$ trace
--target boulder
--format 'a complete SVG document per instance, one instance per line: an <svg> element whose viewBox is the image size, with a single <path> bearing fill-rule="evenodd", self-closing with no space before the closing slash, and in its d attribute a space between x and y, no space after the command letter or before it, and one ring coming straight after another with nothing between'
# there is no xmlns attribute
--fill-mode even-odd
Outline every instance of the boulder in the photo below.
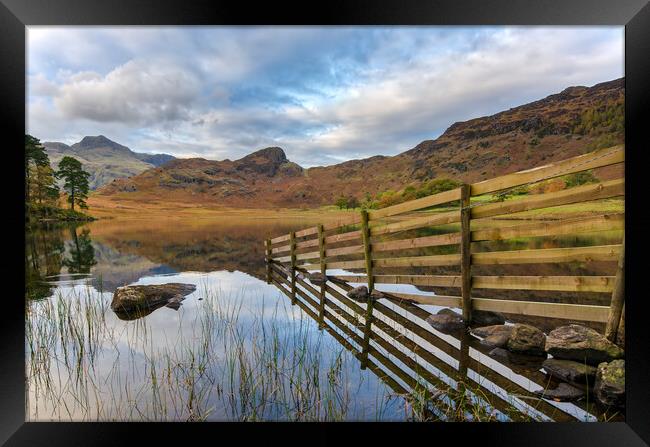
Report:
<svg viewBox="0 0 650 447"><path fill-rule="evenodd" d="M164 306L171 308L175 310L178 310L182 304L182 302L185 298L184 296L180 295L176 295L168 300L167 304Z"/></svg>
<svg viewBox="0 0 650 447"><path fill-rule="evenodd" d="M596 368L592 366L569 360L551 358L546 360L545 360L542 366L545 371L552 376L563 381L583 386L589 386L593 385L596 373Z"/></svg>
<svg viewBox="0 0 650 447"><path fill-rule="evenodd" d="M310 273L308 278L311 283L315 285L320 285L324 284L327 280L327 276L324 274L320 272L312 272L314 273Z"/></svg>
<svg viewBox="0 0 650 447"><path fill-rule="evenodd" d="M448 309L442 309L437 314L429 316L426 321L437 330L444 332L454 332L465 328L465 324L462 316Z"/></svg>
<svg viewBox="0 0 650 447"><path fill-rule="evenodd" d="M595 330L580 325L572 324L571 325L559 327L551 331L546 339L545 349L549 354L558 359L574 360L580 363L586 363L590 365L596 366L603 362L612 362L610 361L624 357L624 351Z"/></svg>
<svg viewBox="0 0 650 447"><path fill-rule="evenodd" d="M543 357L515 353L502 348L495 348L487 354L496 359L516 373L524 375L539 371L542 366L543 361Z"/></svg>
<svg viewBox="0 0 650 447"><path fill-rule="evenodd" d="M472 335L482 338L481 343L487 346L505 348L511 335L514 326L498 325L493 325L473 329L470 331Z"/></svg>
<svg viewBox="0 0 650 447"><path fill-rule="evenodd" d="M368 301L369 294L367 286L362 285L354 288L348 291L346 295L351 299L355 301L364 303Z"/></svg>
<svg viewBox="0 0 650 447"><path fill-rule="evenodd" d="M607 406L611 406L621 408L625 407L625 361L620 359L607 363L604 362L598 365L594 388L594 393L597 399L603 404Z"/></svg>
<svg viewBox="0 0 650 447"><path fill-rule="evenodd" d="M472 316L471 325L474 327L478 327L498 325L503 325L506 320L504 315L500 313L490 311L472 310Z"/></svg>
<svg viewBox="0 0 650 447"><path fill-rule="evenodd" d="M584 390L574 387L566 383L562 382L554 389L542 389L533 391L533 393L541 397L546 399L550 399L562 402L569 401L574 401L583 398L586 394Z"/></svg>
<svg viewBox="0 0 650 447"><path fill-rule="evenodd" d="M115 290L111 304L111 309L117 313L129 313L147 310L153 307L159 307L170 302L170 301L180 303L184 296L188 295L196 290L196 286L191 284L171 283L158 285L139 285L120 287Z"/></svg>
<svg viewBox="0 0 650 447"><path fill-rule="evenodd" d="M545 343L545 334L540 330L532 326L524 324L514 324L510 337L507 343L507 349L513 352L522 354L540 356L546 356L546 352L544 351Z"/></svg>

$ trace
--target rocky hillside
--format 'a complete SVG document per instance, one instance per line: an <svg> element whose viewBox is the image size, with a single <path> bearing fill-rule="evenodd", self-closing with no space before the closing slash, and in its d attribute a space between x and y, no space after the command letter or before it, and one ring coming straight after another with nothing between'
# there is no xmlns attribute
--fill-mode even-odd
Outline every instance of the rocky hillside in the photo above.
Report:
<svg viewBox="0 0 650 447"><path fill-rule="evenodd" d="M313 206L331 204L341 195L353 195L360 198L367 192L373 193L418 184L429 179L445 177L472 182L544 164L624 142L624 78L587 87L570 87L558 94L490 116L452 124L439 138L422 142L412 149L393 157L377 156L330 166L304 169L288 160L281 148L262 149L239 160L212 161L201 159L179 159L127 179L118 179L100 190L99 194L127 199L198 201L234 206L257 207L286 206Z"/></svg>
<svg viewBox="0 0 650 447"><path fill-rule="evenodd" d="M60 160L65 156L71 156L77 158L83 165L85 170L91 174L90 181L91 188L95 189L104 185L116 178L121 178L133 176L153 167L156 167L176 158L166 154L150 154L133 152L127 147L110 140L102 135L84 137L81 141L70 146L59 142L43 142L55 170Z"/></svg>

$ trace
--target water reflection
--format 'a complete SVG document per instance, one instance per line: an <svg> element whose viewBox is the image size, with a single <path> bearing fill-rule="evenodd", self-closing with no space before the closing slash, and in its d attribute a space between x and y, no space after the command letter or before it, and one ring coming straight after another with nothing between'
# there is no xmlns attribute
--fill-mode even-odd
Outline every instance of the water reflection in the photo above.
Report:
<svg viewBox="0 0 650 447"><path fill-rule="evenodd" d="M493 403L476 405L476 411L495 411L490 420L508 420L528 417L537 420L593 420L601 414L584 404L540 403L530 392L547 384L538 367L491 351L465 335L436 334L425 325L407 319L413 309L386 302L384 311L391 315L371 339L365 371L352 349L363 334L355 315L328 310L332 330L321 332L302 307L292 305L275 286L267 284L263 240L310 225L302 220L223 220L217 221L100 221L80 226L45 225L27 232L25 258L28 323L29 420L240 420L261 419L304 420L445 420L450 415L434 406L419 406L417 396L406 399L422 379L447 393L441 398L452 402L463 390L463 384L473 384L468 392L476 402L482 402L478 391L496 397ZM163 306L135 319L122 319L108 307L116 287L132 284L162 284L173 282L196 284L197 288L177 311ZM385 290L408 293L446 293L440 289L390 284ZM421 372L419 379L401 373L411 366ZM395 322L401 315L416 333ZM332 284L341 295L346 291Z"/></svg>
<svg viewBox="0 0 650 447"><path fill-rule="evenodd" d="M438 306L420 305L393 298L383 298L373 304L371 326L365 323L368 307L351 300L344 294L360 283L329 281L322 286L314 286L306 279L297 276L296 298L293 302L329 332L358 359L362 367L367 367L398 394L421 397L423 417L433 420L512 420L592 421L605 419L622 421L623 415L594 404L591 398L571 403L540 399L534 392L544 389L554 389L560 384L557 380L541 371L544 358L512 353L503 349L486 346L463 330L444 333L430 327L426 322L426 318L442 308ZM273 263L271 282L291 300L292 296L288 272L282 265ZM409 286L392 284L381 287L383 291L406 291ZM324 300L320 302L321 288L325 291ZM336 271L328 271L328 275L336 275Z"/></svg>

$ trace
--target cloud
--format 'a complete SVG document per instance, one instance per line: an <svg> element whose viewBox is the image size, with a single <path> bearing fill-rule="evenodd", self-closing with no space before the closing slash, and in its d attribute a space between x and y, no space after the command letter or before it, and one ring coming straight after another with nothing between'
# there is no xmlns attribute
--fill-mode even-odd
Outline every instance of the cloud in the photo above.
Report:
<svg viewBox="0 0 650 447"><path fill-rule="evenodd" d="M191 73L173 65L157 61L132 60L116 68L105 76L87 72L72 76L62 85L53 102L65 117L85 119L101 122L117 122L138 125L148 125L180 120L189 117L190 111L200 92L200 84L197 78Z"/></svg>
<svg viewBox="0 0 650 447"><path fill-rule="evenodd" d="M263 146L280 145L292 160L308 166L379 154L392 155L411 148L423 140L435 138L454 122L490 114L556 93L571 85L589 85L623 76L623 27L145 27L99 28L29 27L28 126L36 135L70 142L78 136L103 133L136 150L163 148L178 156L202 156L208 158L237 158Z"/></svg>

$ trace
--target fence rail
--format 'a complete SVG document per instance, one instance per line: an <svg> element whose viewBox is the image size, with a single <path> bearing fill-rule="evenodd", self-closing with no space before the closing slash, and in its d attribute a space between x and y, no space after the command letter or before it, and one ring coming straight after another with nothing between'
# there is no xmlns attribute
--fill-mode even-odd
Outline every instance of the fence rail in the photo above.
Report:
<svg viewBox="0 0 650 447"><path fill-rule="evenodd" d="M545 221L540 219L511 221L519 213L624 196L624 178L618 178L547 193L531 194L516 200L499 200L497 193L578 172L624 163L624 148L619 146L596 151L544 166L491 179L377 210L362 211L355 215L266 240L266 257L268 264L286 267L292 300L298 295L296 272L302 270L317 270L335 280L367 284L371 291L383 284L406 284L421 286L458 288L458 295L393 294L413 303L430 304L460 308L467 323L471 322L473 310L489 310L513 314L607 323L605 332L608 338L615 341L619 325L624 328L623 264L624 242L607 245L528 248L516 250L477 250L477 244L538 237L576 236L586 233L624 230L624 213L613 212ZM557 276L477 275L472 272L473 267L568 263L602 262L611 263L611 274ZM577 303L528 301L475 297L472 290L502 290L610 293L610 305L597 305ZM323 286L315 295L321 320L325 311L327 287ZM331 269L358 270L360 274L327 274ZM432 274L433 267L457 270L450 274ZM269 266L267 273L270 283L273 270ZM434 234L417 234L422 231Z"/></svg>

